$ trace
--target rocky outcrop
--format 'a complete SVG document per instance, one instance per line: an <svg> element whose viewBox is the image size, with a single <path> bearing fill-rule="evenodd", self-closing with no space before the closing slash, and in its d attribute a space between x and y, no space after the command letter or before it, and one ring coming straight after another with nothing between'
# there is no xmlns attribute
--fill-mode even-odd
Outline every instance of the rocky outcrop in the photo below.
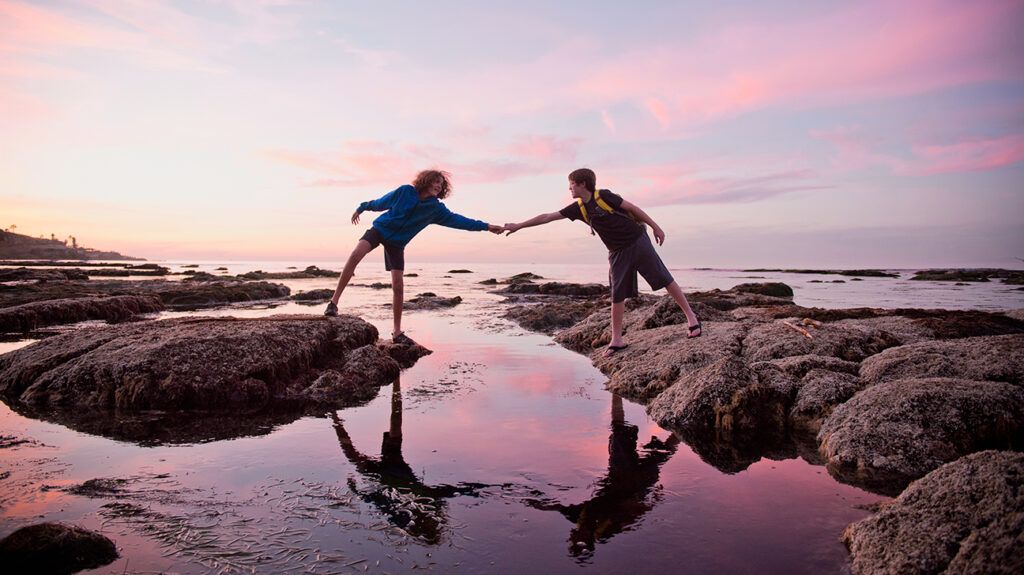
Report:
<svg viewBox="0 0 1024 575"><path fill-rule="evenodd" d="M0 357L0 393L10 401L35 406L114 408L125 411L152 410L256 410L270 407L301 408L311 404L343 404L353 398L348 393L354 388L375 388L393 380L399 370L399 363L376 345L377 329L355 317L275 316L260 319L196 318L127 324L111 327L80 330L46 339ZM317 385L316 380L329 371L335 373Z"/></svg>
<svg viewBox="0 0 1024 575"><path fill-rule="evenodd" d="M284 298L290 294L289 288L283 285L264 282L217 281L213 282L195 282L155 280L131 281L92 281L51 282L14 286L0 284L0 308L47 300L124 295L149 295L158 297L163 305L170 307L190 309L235 303Z"/></svg>
<svg viewBox="0 0 1024 575"><path fill-rule="evenodd" d="M183 309L196 309L231 303L237 303L285 298L290 294L290 289L283 285L265 282L241 282L226 281L222 282L208 282L186 285L181 282L141 282L127 289L151 293L159 298L163 304L169 307Z"/></svg>
<svg viewBox="0 0 1024 575"><path fill-rule="evenodd" d="M837 407L822 425L818 437L822 454L827 457L830 470L841 478L892 492L941 465L967 454L984 449L1008 449L1024 445L1024 389L1005 383L943 378L897 380L871 386Z"/></svg>
<svg viewBox="0 0 1024 575"><path fill-rule="evenodd" d="M741 270L744 272L776 272L800 274L829 275L838 275L858 277L900 278L899 273L893 273L880 270L867 269L863 270L826 270L804 269L763 269L755 269Z"/></svg>
<svg viewBox="0 0 1024 575"><path fill-rule="evenodd" d="M767 434L782 434L785 430L787 398L776 388L762 383L739 357L729 356L685 375L650 403L648 411L654 420L664 427L681 431L688 436L726 438L753 438Z"/></svg>
<svg viewBox="0 0 1024 575"><path fill-rule="evenodd" d="M1024 379L1024 336L1018 317L975 311L850 309L830 310L798 307L789 298L760 294L785 292L748 287L687 294L705 329L701 338L687 339L686 319L671 297L629 299L623 323L627 349L605 356L610 321L605 299L588 300L596 312L555 334L556 343L590 356L595 366L608 376L608 389L646 405L654 420L679 433L709 462L722 461L732 472L739 463L756 461L759 448L764 453L783 450L779 435L814 448L792 450L810 461L826 463L839 479L888 493L898 492L909 481L954 458L989 447L1009 448L1021 445L1019 413L1024 406L1017 388ZM510 308L509 315L531 330L558 330L560 318L588 308L563 300ZM933 376L956 377L952 382L918 381ZM1010 335L971 337L979 331Z"/></svg>
<svg viewBox="0 0 1024 575"><path fill-rule="evenodd" d="M114 323L131 319L140 314L162 311L164 307L156 296L112 296L110 297L63 299L28 303L13 307L0 309L0 332L27 332L46 326L75 323L88 320L103 320Z"/></svg>
<svg viewBox="0 0 1024 575"><path fill-rule="evenodd" d="M239 274L238 278L245 280L291 279L307 279L325 277L338 277L340 273L332 270L321 269L316 266L309 266L302 271L290 272L266 272L259 270Z"/></svg>
<svg viewBox="0 0 1024 575"><path fill-rule="evenodd" d="M777 282L768 282L766 283L750 283L740 284L731 289L734 291L744 293L750 293L781 298L792 298L794 294L792 288L786 284Z"/></svg>
<svg viewBox="0 0 1024 575"><path fill-rule="evenodd" d="M880 327L867 320L855 321L850 320L798 326L812 336L808 338L795 329L796 321L778 320L773 322L754 325L747 336L744 345L744 355L748 361L755 362L808 354L833 357L858 362L891 347L902 345L906 340L891 330Z"/></svg>
<svg viewBox="0 0 1024 575"><path fill-rule="evenodd" d="M7 573L71 573L86 569L92 569L111 563L119 556L114 542L103 535L79 527L56 523L42 523L21 528L0 541L0 561Z"/></svg>
<svg viewBox="0 0 1024 575"><path fill-rule="evenodd" d="M427 292L416 295L417 296L408 300L403 303L403 309L412 311L423 310L432 310L450 308L455 306L462 302L461 296L456 296L448 298L437 295L431 292ZM389 308L392 304L385 304Z"/></svg>
<svg viewBox="0 0 1024 575"><path fill-rule="evenodd" d="M298 302L314 304L323 303L331 299L333 296L335 290L331 289L316 289L302 292L292 295L289 299Z"/></svg>
<svg viewBox="0 0 1024 575"><path fill-rule="evenodd" d="M581 284L557 282L548 282L543 284L525 283L513 283L495 292L502 294L529 294L552 295L584 297L592 297L604 295L609 291L608 286L601 284Z"/></svg>
<svg viewBox="0 0 1024 575"><path fill-rule="evenodd" d="M386 354L397 362L402 369L411 367L421 358L431 354L432 351L416 343L396 343L390 340L382 340L377 343L377 347Z"/></svg>
<svg viewBox="0 0 1024 575"><path fill-rule="evenodd" d="M84 280L88 279L88 275L84 271L77 269L32 269L24 267L13 269L0 269L0 282L21 281L53 281Z"/></svg>
<svg viewBox="0 0 1024 575"><path fill-rule="evenodd" d="M849 526L843 535L843 540L851 553L853 574L923 574L946 573L979 574L1024 572L1024 454L1004 451L985 451L967 456L942 466L912 484L896 499L875 515Z"/></svg>
<svg viewBox="0 0 1024 575"><path fill-rule="evenodd" d="M909 378L950 377L982 381L1001 381L1024 386L1024 334L1002 336L980 337L939 341L926 341L887 350L868 358L861 364L860 375L866 382L875 383Z"/></svg>
<svg viewBox="0 0 1024 575"><path fill-rule="evenodd" d="M808 433L816 434L827 417L831 414L835 407L847 401L865 386L857 376L846 373L823 369L811 369L800 381L789 414L789 422L793 429Z"/></svg>
<svg viewBox="0 0 1024 575"><path fill-rule="evenodd" d="M992 269L932 269L917 271L911 279L922 281L944 281L967 282L987 282L991 279L1003 279L1006 284L1020 284L1024 279L1024 271L1020 270Z"/></svg>
<svg viewBox="0 0 1024 575"><path fill-rule="evenodd" d="M528 330L549 334L578 323L598 310L606 307L605 301L597 300L561 299L555 302L511 306L502 316L515 322Z"/></svg>

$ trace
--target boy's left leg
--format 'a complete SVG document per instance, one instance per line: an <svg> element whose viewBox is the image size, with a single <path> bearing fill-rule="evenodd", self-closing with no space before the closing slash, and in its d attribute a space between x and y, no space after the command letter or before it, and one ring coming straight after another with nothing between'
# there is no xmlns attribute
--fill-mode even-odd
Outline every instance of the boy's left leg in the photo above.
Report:
<svg viewBox="0 0 1024 575"><path fill-rule="evenodd" d="M690 306L686 297L655 250L649 239L645 234L638 243L637 269L654 291L664 288L680 307L686 317L690 331L687 337L697 337L701 335L700 322Z"/></svg>
<svg viewBox="0 0 1024 575"><path fill-rule="evenodd" d="M699 321L691 307L684 293L674 280L666 288L666 290L679 306L683 312L687 319L689 328L696 328L691 330L691 337L698 337L701 333L701 328L694 326L699 326Z"/></svg>

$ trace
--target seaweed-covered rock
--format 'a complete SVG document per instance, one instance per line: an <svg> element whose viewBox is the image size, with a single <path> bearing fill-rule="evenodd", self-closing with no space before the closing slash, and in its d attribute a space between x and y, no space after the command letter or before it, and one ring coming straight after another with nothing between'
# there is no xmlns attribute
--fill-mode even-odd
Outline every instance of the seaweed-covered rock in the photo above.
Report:
<svg viewBox="0 0 1024 575"><path fill-rule="evenodd" d="M0 269L0 282L21 281L55 281L78 280L87 280L88 276L86 272L78 269L69 268L55 269L32 269L24 267L13 269Z"/></svg>
<svg viewBox="0 0 1024 575"><path fill-rule="evenodd" d="M128 411L152 409L175 410L261 409L268 406L299 407L326 400L322 394L311 396L303 392L323 371L333 370L350 378L356 384L375 387L393 380L392 359L376 349L359 351L377 341L377 328L351 315L332 318L304 315L250 319L222 318L190 318L80 330L44 340L0 356L0 394L13 401L36 406L115 408ZM338 396L330 399L342 404L349 398ZM383 367L366 363L375 357Z"/></svg>
<svg viewBox="0 0 1024 575"><path fill-rule="evenodd" d="M762 283L746 283L737 285L732 288L733 291L745 293L751 293L773 297L782 298L792 298L794 293L791 287L784 283L778 282L766 282Z"/></svg>
<svg viewBox="0 0 1024 575"><path fill-rule="evenodd" d="M985 451L963 457L938 468L909 486L899 497L872 516L848 526L842 539L850 550L853 574L923 574L946 573L979 574L1012 574L1024 572L1024 454L1004 451Z"/></svg>
<svg viewBox="0 0 1024 575"><path fill-rule="evenodd" d="M783 434L786 421L785 409L788 399L771 386L761 384L753 371L738 357L732 356L717 361L712 364L683 376L649 405L648 412L659 425L693 435L737 436L750 438L771 434Z"/></svg>
<svg viewBox="0 0 1024 575"><path fill-rule="evenodd" d="M1005 383L943 378L897 380L871 386L837 407L824 422L818 435L821 453L828 459L830 470L842 479L888 492L901 488L909 481L922 476L941 465L975 451L1024 445L1024 389Z"/></svg>
<svg viewBox="0 0 1024 575"><path fill-rule="evenodd" d="M331 289L315 289L298 293L291 296L290 299L297 302L322 303L330 300L333 295L335 290Z"/></svg>
<svg viewBox="0 0 1024 575"><path fill-rule="evenodd" d="M417 343L397 343L391 340L382 340L377 343L378 348L397 362L403 368L407 368L411 367L421 358L432 353L432 351Z"/></svg>
<svg viewBox="0 0 1024 575"><path fill-rule="evenodd" d="M103 320L111 322L125 321L141 314L162 311L164 307L156 296L124 296L66 299L32 302L8 308L0 309L0 332L26 332L47 326L74 323L89 320Z"/></svg>
<svg viewBox="0 0 1024 575"><path fill-rule="evenodd" d="M860 374L865 381L875 383L900 379L930 377L951 377L989 381L1002 381L1020 385L1024 384L1024 334L937 341L926 341L888 349L865 360L861 365Z"/></svg>
<svg viewBox="0 0 1024 575"><path fill-rule="evenodd" d="M830 356L850 361L858 361L887 349L904 343L903 339L888 330L876 328L867 321L847 320L817 325L796 325L812 336L808 337L793 327L797 322L778 321L754 326L744 342L744 354L748 361L755 362L808 354Z"/></svg>
<svg viewBox="0 0 1024 575"><path fill-rule="evenodd" d="M597 311L606 307L602 300L583 300L559 298L555 301L513 306L507 309L503 317L510 319L526 329L549 334L577 323Z"/></svg>
<svg viewBox="0 0 1024 575"><path fill-rule="evenodd" d="M285 279L306 279L326 277L337 277L340 273L332 270L321 269L316 266L309 266L300 272L266 272L259 270L244 273L237 276L241 279L252 280Z"/></svg>
<svg viewBox="0 0 1024 575"><path fill-rule="evenodd" d="M498 293L509 294L531 294L588 297L602 296L610 290L605 284L582 284L558 282L548 282L543 284L527 283L513 283L498 291Z"/></svg>
<svg viewBox="0 0 1024 575"><path fill-rule="evenodd" d="M825 419L831 414L835 407L847 401L863 388L863 384L858 377L845 373L821 369L812 369L799 381L799 390L790 409L789 420L793 428L811 433L817 433Z"/></svg>
<svg viewBox="0 0 1024 575"><path fill-rule="evenodd" d="M0 541L0 561L7 573L71 573L82 570L96 568L111 563L119 556L114 542L105 536L79 527L49 522L29 526L19 529Z"/></svg>
<svg viewBox="0 0 1024 575"><path fill-rule="evenodd" d="M189 309L234 303L284 298L290 294L289 288L283 285L264 282L217 281L207 282L166 281L161 279L132 281L123 280L51 282L13 286L0 284L0 308L47 300L126 295L142 296L147 295L158 297L164 306Z"/></svg>
<svg viewBox="0 0 1024 575"><path fill-rule="evenodd" d="M456 296L448 298L437 295L431 292L426 292L419 294L413 298L404 302L403 307L406 310L431 310L455 307L462 302L461 296ZM390 307L391 303L384 306Z"/></svg>

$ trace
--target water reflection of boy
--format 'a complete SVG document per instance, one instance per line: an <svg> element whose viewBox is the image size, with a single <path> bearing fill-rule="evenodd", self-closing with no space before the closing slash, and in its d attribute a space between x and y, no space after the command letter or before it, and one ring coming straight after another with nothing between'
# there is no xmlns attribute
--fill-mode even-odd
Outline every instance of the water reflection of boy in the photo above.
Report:
<svg viewBox="0 0 1024 575"><path fill-rule="evenodd" d="M592 552L597 541L604 542L633 525L654 507L655 500L648 496L659 480L660 468L676 451L679 441L673 434L663 441L654 436L643 448L643 456L638 451L638 427L625 422L621 396L612 394L608 473L598 483L599 487L590 499L578 504L569 505L548 501L534 501L529 504L538 509L557 511L575 524L571 531L568 550L575 556Z"/></svg>
<svg viewBox="0 0 1024 575"><path fill-rule="evenodd" d="M343 453L361 475L377 484L374 488L361 493L353 480L349 480L349 488L364 500L378 508L392 523L428 543L440 543L442 531L448 520L444 500L460 495L475 495L485 485L469 484L431 486L423 484L404 458L402 451L402 398L400 381L396 380L393 385L389 430L383 433L380 458L367 457L357 449L336 412L331 413L333 424Z"/></svg>

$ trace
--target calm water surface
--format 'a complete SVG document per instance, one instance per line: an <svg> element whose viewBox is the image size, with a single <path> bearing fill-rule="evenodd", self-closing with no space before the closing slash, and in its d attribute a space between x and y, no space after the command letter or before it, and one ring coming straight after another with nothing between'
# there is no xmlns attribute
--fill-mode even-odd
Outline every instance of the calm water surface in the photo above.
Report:
<svg viewBox="0 0 1024 575"><path fill-rule="evenodd" d="M61 520L100 530L117 541L123 558L94 572L260 573L433 572L631 572L837 573L846 571L846 553L838 538L846 525L869 514L862 508L882 498L834 481L823 468L797 456L798 448L779 450L772 458L724 459L708 446L688 446L649 420L643 408L604 391L605 377L583 357L501 319L500 298L475 282L526 270L494 265L473 265L474 274L448 274L449 265L406 270L421 276L406 279L408 296L423 291L462 296L466 302L450 311L408 313L405 322L410 335L434 351L366 405L308 417L267 415L231 427L152 416L163 431L159 445L123 428L68 424L80 430L22 415L0 404L0 435L31 441L0 449L0 525L0 536L39 520ZM1024 294L997 283L960 286L868 278L860 282L829 276L682 270L675 272L685 289L727 288L746 281L784 280L797 290L797 303L827 307L948 307L998 309L1024 307ZM341 311L362 315L386 334L390 329L390 291L353 286L346 294ZM602 281L606 272L601 266L530 266L529 270L560 281ZM287 304L205 311L205 315L263 316L281 313L320 313L322 308ZM116 494L73 495L62 489L95 478L121 478ZM284 281L294 292L332 286L333 279ZM228 264L232 272L283 269L287 264ZM373 262L353 282L388 281ZM844 284L808 284L812 279L844 279ZM0 343L3 352L31 342ZM167 311L157 319L198 314Z"/></svg>

